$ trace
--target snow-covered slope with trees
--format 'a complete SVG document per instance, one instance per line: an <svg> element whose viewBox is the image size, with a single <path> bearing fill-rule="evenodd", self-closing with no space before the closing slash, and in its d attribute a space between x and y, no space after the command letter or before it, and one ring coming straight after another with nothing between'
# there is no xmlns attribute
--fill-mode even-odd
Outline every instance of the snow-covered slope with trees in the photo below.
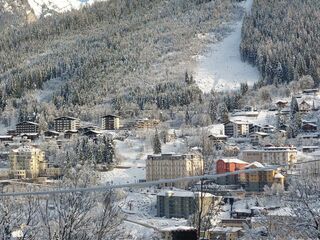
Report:
<svg viewBox="0 0 320 240"><path fill-rule="evenodd" d="M97 0L28 0L29 5L30 5L37 17L40 17L43 11L43 9L47 9L52 10L58 12L65 12L74 9L78 9L82 6L87 4L91 4Z"/></svg>
<svg viewBox="0 0 320 240"><path fill-rule="evenodd" d="M235 23L230 34L220 42L210 46L208 53L204 56L200 56L199 59L198 65L195 70L195 78L201 90L208 93L212 88L216 91L227 90L238 88L240 84L246 82L250 85L259 80L259 73L257 69L248 64L243 62L241 58L239 49L241 41L241 30L243 21L242 17L241 20ZM241 3L247 12L251 10L252 0L247 0Z"/></svg>

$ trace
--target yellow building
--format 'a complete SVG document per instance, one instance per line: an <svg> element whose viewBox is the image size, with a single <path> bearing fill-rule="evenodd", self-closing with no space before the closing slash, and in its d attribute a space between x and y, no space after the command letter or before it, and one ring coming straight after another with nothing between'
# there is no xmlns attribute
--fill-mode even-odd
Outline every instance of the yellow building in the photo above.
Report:
<svg viewBox="0 0 320 240"><path fill-rule="evenodd" d="M175 154L163 154L159 155L148 155L146 162L146 181L153 181L163 179L173 179L183 177L194 176L203 174L203 159L201 155L197 154L173 155ZM190 183L190 181L185 182L179 182L175 183L165 184L165 186L173 186L183 188L187 187Z"/></svg>
<svg viewBox="0 0 320 240"><path fill-rule="evenodd" d="M266 186L270 187L275 184L277 184L279 188L283 188L284 186L284 176L276 169L266 169L266 167L262 164L258 162L253 162L245 167L245 169L257 169L257 171L245 173L240 175L240 180L244 186L246 191L254 191L259 192L264 191L264 187Z"/></svg>
<svg viewBox="0 0 320 240"><path fill-rule="evenodd" d="M34 178L38 177L40 173L40 172L44 170L45 166L44 152L37 148L30 146L25 145L11 151L9 155L10 163L10 176L17 179Z"/></svg>
<svg viewBox="0 0 320 240"><path fill-rule="evenodd" d="M267 147L260 150L244 150L242 153L242 158L244 161L251 162L257 161L262 163L275 164L288 164L290 165L296 163L297 159L297 151L295 147Z"/></svg>

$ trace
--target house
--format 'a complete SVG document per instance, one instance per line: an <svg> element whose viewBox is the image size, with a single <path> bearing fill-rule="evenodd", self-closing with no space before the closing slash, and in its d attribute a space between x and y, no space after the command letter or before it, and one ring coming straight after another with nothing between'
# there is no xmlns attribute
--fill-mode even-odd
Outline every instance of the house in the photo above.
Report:
<svg viewBox="0 0 320 240"><path fill-rule="evenodd" d="M96 139L98 137L103 135L103 132L102 131L94 130L89 130L82 135L86 136L91 139Z"/></svg>
<svg viewBox="0 0 320 240"><path fill-rule="evenodd" d="M250 124L249 127L249 133L261 132L262 126L257 124Z"/></svg>
<svg viewBox="0 0 320 240"><path fill-rule="evenodd" d="M202 155L198 154L185 154L181 155L173 154L163 154L159 155L148 155L146 162L146 181L153 181L163 179L173 179L181 177L195 176L200 175L203 173L204 166L203 159ZM173 186L181 188L187 187L193 181L182 181L174 183L167 184L163 184L166 186Z"/></svg>
<svg viewBox="0 0 320 240"><path fill-rule="evenodd" d="M275 127L271 125L263 125L261 129L262 132L269 133L274 133L276 131L276 127Z"/></svg>
<svg viewBox="0 0 320 240"><path fill-rule="evenodd" d="M102 117L102 129L107 130L116 130L120 128L120 120L119 116L113 115L107 115Z"/></svg>
<svg viewBox="0 0 320 240"><path fill-rule="evenodd" d="M302 148L302 152L305 153L311 153L316 151L319 150L319 146L303 146Z"/></svg>
<svg viewBox="0 0 320 240"><path fill-rule="evenodd" d="M11 142L13 142L13 136L11 135L1 135L0 138L0 142L5 144Z"/></svg>
<svg viewBox="0 0 320 240"><path fill-rule="evenodd" d="M207 239L210 240L218 240L216 239L223 240L235 240L239 239L244 235L243 232L243 228L241 227L215 227L213 228L208 230L208 235Z"/></svg>
<svg viewBox="0 0 320 240"><path fill-rule="evenodd" d="M70 131L77 131L80 126L80 120L76 118L70 117L61 117L54 119L54 130L58 132Z"/></svg>
<svg viewBox="0 0 320 240"><path fill-rule="evenodd" d="M39 137L39 133L23 133L19 135L22 137L20 138L24 139L28 139L32 141L37 140Z"/></svg>
<svg viewBox="0 0 320 240"><path fill-rule="evenodd" d="M150 119L146 118L144 119L140 119L136 121L135 126L137 128L153 128L157 126L158 124L159 126L160 120L154 119Z"/></svg>
<svg viewBox="0 0 320 240"><path fill-rule="evenodd" d="M161 234L161 239L166 240L196 240L198 239L197 230L196 228L187 226L179 226L175 227L173 226L171 227L165 228L160 230Z"/></svg>
<svg viewBox="0 0 320 240"><path fill-rule="evenodd" d="M245 169L255 169L256 171L251 172L247 172L242 175L240 175L240 180L242 184L246 191L263 192L265 186L271 187L274 184L278 184L283 190L284 186L284 177L276 168L272 169L269 167L268 169L262 164L258 162L253 162L245 167Z"/></svg>
<svg viewBox="0 0 320 240"><path fill-rule="evenodd" d="M216 172L217 174L221 174L229 172L233 172L244 169L244 167L248 165L248 163L239 159L233 158L228 158L226 159L221 159L217 160L216 165ZM218 184L227 185L239 184L239 176L236 174L232 175L231 175L217 178L217 182Z"/></svg>
<svg viewBox="0 0 320 240"><path fill-rule="evenodd" d="M70 139L78 135L78 130L66 130L64 133L64 138L69 139Z"/></svg>
<svg viewBox="0 0 320 240"><path fill-rule="evenodd" d="M307 102L307 101L303 99L302 101L298 101L299 112L303 113L307 113L311 111L312 110L312 106L314 106L309 102Z"/></svg>
<svg viewBox="0 0 320 240"><path fill-rule="evenodd" d="M56 138L61 134L59 132L51 130L46 131L44 132L44 136L47 138Z"/></svg>
<svg viewBox="0 0 320 240"><path fill-rule="evenodd" d="M264 132L255 132L250 134L250 139L253 146L256 146L262 144L263 140L267 137L269 136L269 134Z"/></svg>
<svg viewBox="0 0 320 240"><path fill-rule="evenodd" d="M275 103L278 109L282 109L288 106L288 101L284 100L279 100Z"/></svg>
<svg viewBox="0 0 320 240"><path fill-rule="evenodd" d="M23 121L25 122L21 122L17 124L16 125L16 134L18 135L22 133L38 133L40 132L39 125L36 123L29 121Z"/></svg>
<svg viewBox="0 0 320 240"><path fill-rule="evenodd" d="M297 150L296 148L291 146L285 147L276 147L270 146L272 147L265 147L262 149L257 150L255 149L247 150L243 150L242 153L242 158L244 161L251 162L257 161L258 162L272 164L278 164L282 165L287 164L294 164L297 160Z"/></svg>
<svg viewBox="0 0 320 240"><path fill-rule="evenodd" d="M302 93L306 95L308 95L319 96L320 94L320 92L318 88L314 88L316 89L304 89Z"/></svg>
<svg viewBox="0 0 320 240"><path fill-rule="evenodd" d="M209 193L205 193L186 191L178 190L172 191L174 190L165 190L157 194L157 217L176 218L183 218L188 219L190 215L194 214L202 205L202 211L204 216L208 212L212 205L215 206L221 201L221 197L216 197Z"/></svg>
<svg viewBox="0 0 320 240"><path fill-rule="evenodd" d="M225 124L225 134L229 137L233 137L237 138L240 137L244 137L248 136L250 127L250 123L246 121L239 120L235 120L233 121L229 121L229 122Z"/></svg>
<svg viewBox="0 0 320 240"><path fill-rule="evenodd" d="M304 132L315 132L319 129L318 128L317 124L310 122L303 122L301 127Z"/></svg>

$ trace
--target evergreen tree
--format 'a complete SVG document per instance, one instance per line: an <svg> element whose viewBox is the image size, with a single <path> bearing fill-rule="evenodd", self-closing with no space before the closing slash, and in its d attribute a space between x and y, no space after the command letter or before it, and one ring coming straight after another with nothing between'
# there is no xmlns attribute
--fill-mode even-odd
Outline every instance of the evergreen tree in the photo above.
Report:
<svg viewBox="0 0 320 240"><path fill-rule="evenodd" d="M153 150L154 154L161 154L161 144L158 132L157 128L153 139Z"/></svg>

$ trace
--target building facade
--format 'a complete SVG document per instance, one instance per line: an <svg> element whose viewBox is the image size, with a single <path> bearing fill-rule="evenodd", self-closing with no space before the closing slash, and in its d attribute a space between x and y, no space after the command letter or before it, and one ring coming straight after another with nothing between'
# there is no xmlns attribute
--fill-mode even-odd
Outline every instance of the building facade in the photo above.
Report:
<svg viewBox="0 0 320 240"><path fill-rule="evenodd" d="M244 173L240 178L240 180L242 184L246 191L263 192L265 187L266 186L271 187L275 184L280 185L281 188L284 188L284 176L280 173L279 173L277 169L266 169L266 167L262 164L258 162L253 162L245 167L245 169L257 169L255 170L257 171Z"/></svg>
<svg viewBox="0 0 320 240"><path fill-rule="evenodd" d="M228 158L230 159L219 159L216 163L216 172L217 174L221 174L229 172L233 172L244 169L248 164L247 162L238 159L232 158ZM231 175L217 178L217 183L219 184L226 185L239 184L239 177L236 173L235 175Z"/></svg>
<svg viewBox="0 0 320 240"><path fill-rule="evenodd" d="M203 159L201 155L197 154L186 154L182 155L168 154L163 154L159 155L148 155L146 162L146 180L151 181L163 179L172 179L182 177L194 176L203 174ZM187 187L191 182L176 182L178 183L167 184L167 186L173 186L183 188Z"/></svg>
<svg viewBox="0 0 320 240"><path fill-rule="evenodd" d="M187 219L190 215L194 214L202 205L202 214L205 215L209 210L211 206L216 206L220 202L221 198L218 198L211 194L207 193L202 193L196 192L196 193L188 191L163 191L157 194L157 217L176 218L183 218Z"/></svg>
<svg viewBox="0 0 320 240"><path fill-rule="evenodd" d="M107 115L102 117L102 129L107 130L116 130L120 128L120 118L118 116L112 115Z"/></svg>
<svg viewBox="0 0 320 240"><path fill-rule="evenodd" d="M10 165L10 176L13 178L18 179L35 178L39 176L42 171L44 171L46 162L45 163L44 152L37 148L36 148L29 146L22 146L18 148L11 151L9 155Z"/></svg>
<svg viewBox="0 0 320 240"><path fill-rule="evenodd" d="M67 130L75 131L76 130L80 127L80 120L76 118L70 117L62 117L54 119L54 130L58 132L63 132Z"/></svg>
<svg viewBox="0 0 320 240"><path fill-rule="evenodd" d="M245 121L235 120L236 121L231 121L225 124L225 135L227 135L229 137L233 137L237 138L240 137L244 137L248 136L250 128L250 123Z"/></svg>
<svg viewBox="0 0 320 240"><path fill-rule="evenodd" d="M242 158L243 160L248 162L252 162L256 161L262 163L274 164L289 165L296 163L297 159L297 149L294 147L267 147L260 150L244 150L242 153Z"/></svg>
<svg viewBox="0 0 320 240"><path fill-rule="evenodd" d="M39 125L36 123L28 121L23 121L25 122L21 122L16 125L16 134L29 133L39 133L40 129L39 130Z"/></svg>

